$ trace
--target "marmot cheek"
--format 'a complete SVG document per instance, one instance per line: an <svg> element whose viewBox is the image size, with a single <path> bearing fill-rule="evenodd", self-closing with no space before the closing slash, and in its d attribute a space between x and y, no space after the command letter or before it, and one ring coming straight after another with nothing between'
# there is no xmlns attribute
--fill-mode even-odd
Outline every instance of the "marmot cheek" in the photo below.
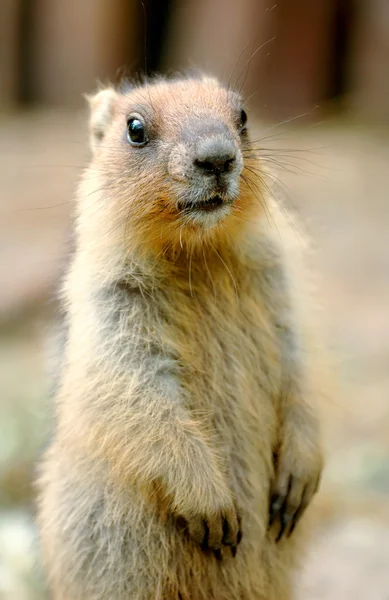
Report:
<svg viewBox="0 0 389 600"><path fill-rule="evenodd" d="M171 152L168 162L168 171L170 176L174 179L179 181L183 181L187 180L189 173L190 168L192 163L189 152L184 144L177 144Z"/></svg>

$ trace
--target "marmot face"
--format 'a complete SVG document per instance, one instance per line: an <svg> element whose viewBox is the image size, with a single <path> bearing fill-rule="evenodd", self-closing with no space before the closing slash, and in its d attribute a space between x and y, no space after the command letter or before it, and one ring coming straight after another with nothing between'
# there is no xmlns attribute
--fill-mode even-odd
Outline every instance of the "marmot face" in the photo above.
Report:
<svg viewBox="0 0 389 600"><path fill-rule="evenodd" d="M164 247L205 239L214 240L224 230L230 233L247 218L247 212L254 204L259 205L244 175L245 167L244 150L249 150L246 123L247 117L238 94L221 86L216 80L210 78L169 80L160 80L140 86L117 91L110 88L103 90L91 99L91 128L92 146L99 169L100 180L114 209L127 221L129 231L143 237L143 241L159 238ZM253 184L258 190L258 180Z"/></svg>

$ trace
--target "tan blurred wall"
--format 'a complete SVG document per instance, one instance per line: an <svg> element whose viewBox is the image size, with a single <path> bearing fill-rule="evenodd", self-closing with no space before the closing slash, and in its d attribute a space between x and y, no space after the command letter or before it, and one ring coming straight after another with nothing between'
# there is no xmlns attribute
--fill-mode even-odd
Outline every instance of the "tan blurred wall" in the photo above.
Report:
<svg viewBox="0 0 389 600"><path fill-rule="evenodd" d="M323 99L330 69L331 47L330 31L336 0L278 0L277 4L267 0L199 0L195 2L179 3L169 33L164 65L184 69L192 65L210 70L228 82L232 73L232 83L243 87L247 95L255 94L257 103L273 107L275 111L308 109Z"/></svg>
<svg viewBox="0 0 389 600"><path fill-rule="evenodd" d="M349 103L352 109L357 115L374 120L389 122L389 0L369 0L361 3L361 12L354 42L353 52L354 60L352 66L352 94Z"/></svg>
<svg viewBox="0 0 389 600"><path fill-rule="evenodd" d="M33 18L32 61L33 96L39 101L51 104L75 104L80 102L81 94L96 87L96 79L112 78L117 69L125 65L139 43L136 35L137 29L131 26L135 15L135 3L120 0L36 0Z"/></svg>
<svg viewBox="0 0 389 600"><path fill-rule="evenodd" d="M198 1L177 2L167 34L166 45L163 60L164 69L170 68L185 69L193 67L212 72L225 80L229 78L242 50L249 43L246 54L246 58L242 57L243 64L250 52L251 47L266 37L269 26L269 21L258 32L258 13L264 13L266 0L242 0L238 2L234 0L196 0ZM236 67L235 78L241 73L242 64Z"/></svg>
<svg viewBox="0 0 389 600"><path fill-rule="evenodd" d="M18 34L19 16L20 7L19 0L0 0L0 108L8 107L16 102L18 95L19 71L19 38Z"/></svg>
<svg viewBox="0 0 389 600"><path fill-rule="evenodd" d="M167 8L167 25L162 32L162 46L157 42L153 48L153 64L159 60L159 69L167 72L197 67L217 74L225 81L243 87L247 97L254 93L253 106L286 116L310 110L317 104L324 105L335 88L336 70L340 59L335 50L335 24L337 12L343 10L352 43L346 57L348 109L366 118L389 119L389 0L170 0L144 0L146 16L153 32L160 22L161 9ZM0 109L14 104L22 97L48 105L76 105L82 102L81 94L96 87L97 80L113 80L118 69L123 67L131 74L144 70L144 17L141 0L0 0ZM251 53L255 53L247 70L247 63ZM147 41L150 50L154 40L149 37ZM352 12L359 13L354 25Z"/></svg>
<svg viewBox="0 0 389 600"><path fill-rule="evenodd" d="M297 111L311 111L315 105L325 100L331 77L332 26L335 16L336 0L316 0L312 1L302 0L278 0L274 15L275 20L274 33L276 38L269 54L263 60L265 69L263 99L274 111L289 116ZM255 77L253 72L250 83L252 88L262 84Z"/></svg>

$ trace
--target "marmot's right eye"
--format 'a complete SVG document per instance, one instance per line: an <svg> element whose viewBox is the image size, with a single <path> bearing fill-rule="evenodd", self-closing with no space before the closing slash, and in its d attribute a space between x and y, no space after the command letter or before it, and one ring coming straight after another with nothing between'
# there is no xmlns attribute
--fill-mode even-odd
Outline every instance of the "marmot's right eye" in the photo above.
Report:
<svg viewBox="0 0 389 600"><path fill-rule="evenodd" d="M246 129L245 128L247 121L247 114L244 109L242 109L240 115L240 122L239 127L242 132Z"/></svg>
<svg viewBox="0 0 389 600"><path fill-rule="evenodd" d="M141 146L147 143L148 140L146 136L145 129L144 125L140 119L134 117L128 119L127 124L127 138L130 144L134 146Z"/></svg>

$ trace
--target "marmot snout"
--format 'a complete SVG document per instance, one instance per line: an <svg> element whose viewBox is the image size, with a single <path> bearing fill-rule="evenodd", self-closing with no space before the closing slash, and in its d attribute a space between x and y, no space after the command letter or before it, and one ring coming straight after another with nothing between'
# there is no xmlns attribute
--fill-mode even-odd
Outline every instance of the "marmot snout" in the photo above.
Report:
<svg viewBox="0 0 389 600"><path fill-rule="evenodd" d="M181 190L177 190L178 200L177 205L188 223L192 222L199 226L215 225L229 213L234 202L238 198L239 190L239 178L242 171L243 161L237 131L242 135L242 117L237 126L234 122L231 132L227 122L221 118L207 116L203 119L197 118L186 123L181 135L182 141L172 149L169 157L168 168L169 175L174 179L182 183Z"/></svg>

